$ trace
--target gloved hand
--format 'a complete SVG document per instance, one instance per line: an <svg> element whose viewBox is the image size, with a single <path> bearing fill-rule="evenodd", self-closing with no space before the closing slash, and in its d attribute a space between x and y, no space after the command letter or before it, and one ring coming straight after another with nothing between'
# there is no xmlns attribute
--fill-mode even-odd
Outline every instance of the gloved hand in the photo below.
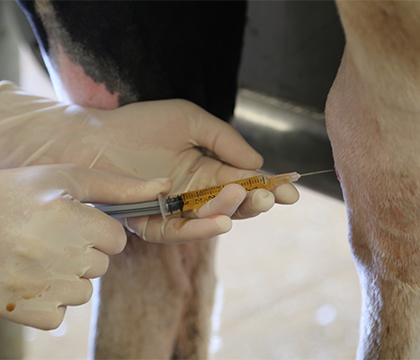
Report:
<svg viewBox="0 0 420 360"><path fill-rule="evenodd" d="M88 279L101 276L106 272L109 260L108 255L116 254L122 251L126 242L126 235L120 223L96 209L80 202L113 203L120 203L155 200L158 193L167 193L171 187L170 179L160 179L150 182L131 177L89 169L74 165L31 166L29 168L0 170L0 317L19 323L43 329L53 329L61 323L67 306L80 305L88 301L92 293L92 286Z"/></svg>
<svg viewBox="0 0 420 360"><path fill-rule="evenodd" d="M74 105L65 105L23 93L9 83L0 84L0 138L8 138L0 143L0 160L4 166L11 167L42 163L75 163L95 168L144 178L167 177L172 178L174 194L257 175L255 169L261 167L263 160L230 125L216 118L192 103L182 100L170 100L135 103L113 110L88 109ZM276 203L292 203L298 200L298 193L291 184L279 186L273 193L261 189L247 194L237 185L229 185L223 192L195 214L196 219L172 219L165 224L160 216L131 219L127 220L127 227L148 241L177 242L206 239L229 230L232 225L228 217L237 218L252 217L272 207Z"/></svg>

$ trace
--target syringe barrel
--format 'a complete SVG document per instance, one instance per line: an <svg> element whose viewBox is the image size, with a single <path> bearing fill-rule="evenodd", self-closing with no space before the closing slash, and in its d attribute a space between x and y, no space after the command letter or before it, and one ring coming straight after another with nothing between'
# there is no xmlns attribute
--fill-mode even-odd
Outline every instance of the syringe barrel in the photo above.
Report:
<svg viewBox="0 0 420 360"><path fill-rule="evenodd" d="M258 189L270 189L270 186L268 184L268 178L266 174L261 174L253 177L230 182L225 184L217 185L181 194L179 196L183 199L184 203L183 211L194 210L199 208L209 201L216 197L221 191L224 187L230 184L238 184L244 187L246 191L250 191Z"/></svg>
<svg viewBox="0 0 420 360"><path fill-rule="evenodd" d="M147 216L161 214L165 220L167 216L176 212L195 210L199 208L212 199L216 197L225 186L231 184L238 184L244 187L246 191L251 191L257 189L264 189L271 190L276 186L295 181L301 177L298 173L290 173L272 176L268 176L264 173L250 178L234 181L227 183L184 193L170 197L164 198L158 194L158 201L151 201L131 204L109 205L97 205L96 208L115 218L121 218L143 216Z"/></svg>
<svg viewBox="0 0 420 360"><path fill-rule="evenodd" d="M213 186L180 194L176 196L163 199L159 197L159 202L162 216L166 219L166 216L175 213L173 212L196 210L217 196L226 185L233 184L238 184L244 187L247 192L259 189L271 190L275 187L289 182L297 181L301 176L297 173L288 173L273 176L262 174L256 176L227 183Z"/></svg>

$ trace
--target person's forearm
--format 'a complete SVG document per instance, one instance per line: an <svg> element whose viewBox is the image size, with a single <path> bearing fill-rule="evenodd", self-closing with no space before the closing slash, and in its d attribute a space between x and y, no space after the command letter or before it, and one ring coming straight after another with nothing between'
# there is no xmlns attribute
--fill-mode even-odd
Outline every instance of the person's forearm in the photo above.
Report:
<svg viewBox="0 0 420 360"><path fill-rule="evenodd" d="M420 222L420 168L418 158L420 151L420 84L417 80L420 70L412 61L414 57L420 55L417 45L420 28L420 6L415 2L337 2L347 37L347 46L339 72L330 93L326 109L327 125L333 148L337 171L340 177L347 205L349 221L349 238L353 254L360 274L363 297L361 336L358 358L418 358L420 354L420 251L420 230L418 226Z"/></svg>

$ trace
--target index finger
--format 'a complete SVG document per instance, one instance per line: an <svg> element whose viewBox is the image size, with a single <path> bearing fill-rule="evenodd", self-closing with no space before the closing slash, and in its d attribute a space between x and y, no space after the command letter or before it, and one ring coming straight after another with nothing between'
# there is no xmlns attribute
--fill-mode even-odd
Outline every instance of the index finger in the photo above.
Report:
<svg viewBox="0 0 420 360"><path fill-rule="evenodd" d="M190 122L190 134L192 135L194 144L205 147L230 164L239 168L248 169L259 169L263 163L263 159L261 155L249 145L241 135L230 125L214 116L199 107L189 118Z"/></svg>
<svg viewBox="0 0 420 360"><path fill-rule="evenodd" d="M87 202L109 204L118 204L131 203L154 200L157 199L158 194L165 194L169 192L172 186L170 179L155 179L148 181L134 177L98 170L88 168L76 165L69 165L65 168L59 167L57 170L68 182L70 194L74 198L82 202Z"/></svg>

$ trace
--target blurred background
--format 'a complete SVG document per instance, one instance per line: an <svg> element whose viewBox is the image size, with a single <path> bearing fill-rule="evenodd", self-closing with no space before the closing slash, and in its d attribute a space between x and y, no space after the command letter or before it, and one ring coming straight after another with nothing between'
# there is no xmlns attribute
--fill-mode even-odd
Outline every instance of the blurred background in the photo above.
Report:
<svg viewBox="0 0 420 360"><path fill-rule="evenodd" d="M301 198L297 204L290 206L278 206L255 219L235 222L233 230L219 240L216 269L219 281L217 290L210 350L212 359L352 359L356 354L360 309L360 293L357 275L347 242L346 213L339 186L334 173L312 177L298 183ZM334 3L297 1L267 2L260 1L248 3L248 19L240 78L240 86L234 124L251 144L266 157L264 170L273 173L318 171L333 168L333 163L322 110L341 57L344 40ZM0 359L87 359L91 309L90 303L84 306L70 308L62 325L56 330L47 332L19 326L4 321L0 321ZM13 1L1 1L0 6L0 78L14 81L27 91L50 98L56 97L39 57L31 31Z"/></svg>

